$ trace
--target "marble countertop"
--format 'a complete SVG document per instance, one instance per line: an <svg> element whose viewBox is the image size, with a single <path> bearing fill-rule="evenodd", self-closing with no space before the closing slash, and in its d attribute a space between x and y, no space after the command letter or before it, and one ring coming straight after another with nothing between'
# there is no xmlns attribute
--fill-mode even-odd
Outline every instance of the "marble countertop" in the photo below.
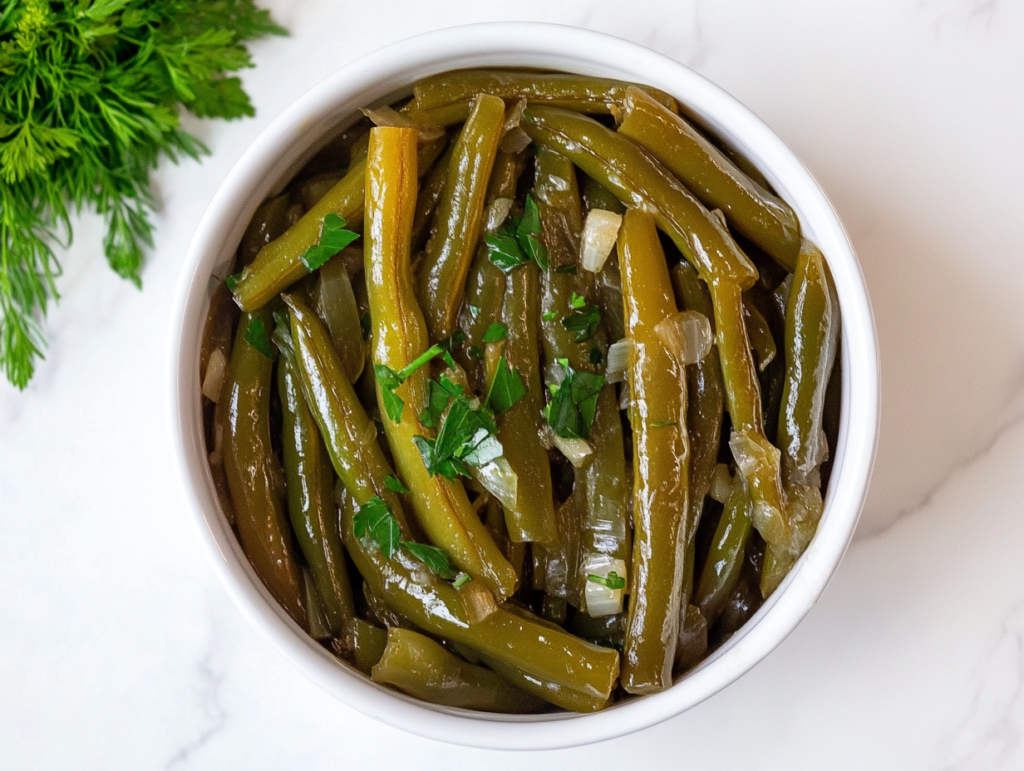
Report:
<svg viewBox="0 0 1024 771"><path fill-rule="evenodd" d="M102 224L90 215L79 220L60 286L65 298L47 321L48 359L23 395L0 383L0 753L4 769L326 769L345 768L490 769L584 767L819 769L1018 769L1024 766L1024 259L1019 232L1024 203L1024 4L1007 0L719 1L522 0L510 6L382 0L372 3L274 0L268 3L293 36L253 45L257 68L243 75L258 110L257 118L228 124L188 121L213 153L201 163L162 164L153 177L161 200L156 248L147 263L141 294L107 269L101 251ZM422 31L462 22L515 18L572 24L620 35L684 62L730 91L766 120L806 163L833 200L858 249L874 304L882 353L882 430L873 483L856 538L824 597L787 641L742 680L688 713L641 733L588 748L524 755L455 748L388 728L338 703L292 669L242 620L206 563L173 472L166 420L167 329L182 256L209 199L246 145L295 97L339 66L376 47Z"/></svg>

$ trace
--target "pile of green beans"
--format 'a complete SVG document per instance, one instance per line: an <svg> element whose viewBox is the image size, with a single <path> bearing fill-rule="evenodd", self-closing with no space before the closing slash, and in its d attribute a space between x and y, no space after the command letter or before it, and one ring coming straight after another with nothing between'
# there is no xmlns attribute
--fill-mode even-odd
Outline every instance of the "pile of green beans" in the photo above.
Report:
<svg viewBox="0 0 1024 771"><path fill-rule="evenodd" d="M233 272L214 290L201 352L200 369L211 477L253 571L287 618L352 667L379 684L436 704L486 712L598 711L621 699L665 690L741 628L783 581L812 540L823 511L829 449L835 446L840 322L837 294L824 255L801 234L797 214L737 152L682 117L675 98L650 87L572 74L490 69L447 72L413 84L413 96L354 121L254 215L239 245Z"/></svg>

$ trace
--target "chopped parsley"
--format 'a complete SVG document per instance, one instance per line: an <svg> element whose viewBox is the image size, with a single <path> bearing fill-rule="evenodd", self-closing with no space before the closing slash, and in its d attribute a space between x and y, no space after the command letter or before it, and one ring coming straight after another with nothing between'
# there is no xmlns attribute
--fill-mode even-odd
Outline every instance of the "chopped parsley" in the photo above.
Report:
<svg viewBox="0 0 1024 771"><path fill-rule="evenodd" d="M427 566L433 574L442 579L455 581L456 589L472 579L466 574L462 573L456 568L447 552L440 548L402 539L398 523L389 505L378 496L374 496L358 509L353 519L353 531L357 538L369 538L387 559L391 559L399 549L403 549ZM389 474L385 479L385 487L392 489L390 479L400 484L402 483Z"/></svg>
<svg viewBox="0 0 1024 771"><path fill-rule="evenodd" d="M499 361L495 375L487 394L486 404L496 415L506 411L523 398L529 392L519 372L508 364L506 357L502 356Z"/></svg>
<svg viewBox="0 0 1024 771"><path fill-rule="evenodd" d="M663 427L678 427L680 424L676 421L667 421L663 422L653 422L649 425L654 428Z"/></svg>
<svg viewBox="0 0 1024 771"><path fill-rule="evenodd" d="M457 589L461 588L464 585L472 581L472 577L468 574L463 572L460 572L453 582L453 587Z"/></svg>
<svg viewBox="0 0 1024 771"><path fill-rule="evenodd" d="M590 363L596 366L600 365L602 362L604 357L599 349L595 347L589 352L588 357Z"/></svg>
<svg viewBox="0 0 1024 771"><path fill-rule="evenodd" d="M550 310L541 315L544 321L551 321L555 319L557 315L557 311L553 310Z"/></svg>
<svg viewBox="0 0 1024 771"><path fill-rule="evenodd" d="M251 319L243 336L245 341L266 358L272 361L274 360L274 354L263 318L256 316Z"/></svg>
<svg viewBox="0 0 1024 771"><path fill-rule="evenodd" d="M611 571L607 577L593 574L588 574L588 580L606 587L613 590L620 590L625 588L625 579L617 574L615 571Z"/></svg>
<svg viewBox="0 0 1024 771"><path fill-rule="evenodd" d="M462 341L465 337L463 333L459 332L432 346L401 370L397 371L383 364L374 364L374 372L381 389L382 399L388 417L396 423L400 423L405 402L395 392L411 375L438 355L442 356L449 368L455 369L455 363L450 352L452 347Z"/></svg>
<svg viewBox="0 0 1024 771"><path fill-rule="evenodd" d="M601 321L601 314L599 308L595 305L587 305L584 298L573 294L571 303L572 311L560 320L563 327L574 334L574 341L578 343L585 342L592 338Z"/></svg>
<svg viewBox="0 0 1024 771"><path fill-rule="evenodd" d="M417 435L413 437L428 472L431 476L440 475L448 479L454 479L458 476L469 476L467 465L480 467L502 456L503 448L495 436L497 428L489 412L483 408L473 408L468 398L462 395L450 398L450 406L440 425L436 438L432 439Z"/></svg>
<svg viewBox="0 0 1024 771"><path fill-rule="evenodd" d="M586 305L586 299L574 292L572 292L570 300L570 307L573 309L583 309Z"/></svg>
<svg viewBox="0 0 1024 771"><path fill-rule="evenodd" d="M532 260L543 270L548 270L548 256L546 248L541 240L541 227L538 207L532 196L527 195L523 215L519 217L511 216L495 231L486 235L485 240L490 261L506 273Z"/></svg>
<svg viewBox="0 0 1024 771"><path fill-rule="evenodd" d="M387 490L401 494L408 495L412 493L399 478L389 474L385 476L385 487Z"/></svg>
<svg viewBox="0 0 1024 771"><path fill-rule="evenodd" d="M489 325L484 335L483 340L484 343L492 343L499 342L506 339L508 334L508 326L502 323L498 322Z"/></svg>
<svg viewBox="0 0 1024 771"><path fill-rule="evenodd" d="M597 399L604 382L604 376L574 370L565 359L557 359L564 373L561 384L548 386L553 396L543 412L548 423L557 435L566 438L586 439L590 436L596 411Z"/></svg>
<svg viewBox="0 0 1024 771"><path fill-rule="evenodd" d="M325 215L318 244L310 247L300 258L303 265L311 272L319 268L332 257L360 237L357 233L346 229L347 221L334 212Z"/></svg>
<svg viewBox="0 0 1024 771"><path fill-rule="evenodd" d="M224 279L227 289L233 293L234 293L237 286L243 274L240 272L236 274L230 274Z"/></svg>

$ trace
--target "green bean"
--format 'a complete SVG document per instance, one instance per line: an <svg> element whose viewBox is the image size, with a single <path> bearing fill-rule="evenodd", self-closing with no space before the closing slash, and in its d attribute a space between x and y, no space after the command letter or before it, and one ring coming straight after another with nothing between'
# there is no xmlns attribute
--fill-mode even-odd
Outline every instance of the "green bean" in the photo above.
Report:
<svg viewBox="0 0 1024 771"><path fill-rule="evenodd" d="M347 488L342 497L342 538L357 568L374 590L386 599L388 604L425 632L442 636L470 647L478 653L520 670L526 675L543 683L602 700L608 699L617 677L619 664L617 652L594 646L556 628L552 628L513 612L506 603L484 617L473 619L460 590L426 572L421 564L401 550L389 560L377 549L356 538L353 529L356 499Z"/></svg>
<svg viewBox="0 0 1024 771"><path fill-rule="evenodd" d="M304 211L308 211L330 191L341 179L344 175L343 171L338 170L322 173L305 180L299 185L295 192L296 201L303 207Z"/></svg>
<svg viewBox="0 0 1024 771"><path fill-rule="evenodd" d="M366 353L360 323L360 315L348 270L341 253L333 257L318 270L319 278L313 291L314 305L317 314L326 324L350 382L356 382L361 374L366 363Z"/></svg>
<svg viewBox="0 0 1024 771"><path fill-rule="evenodd" d="M619 234L618 248L622 271L627 333L631 339L629 370L631 389L630 418L633 430L634 485L633 500L634 544L630 586L631 602L624 649L623 686L630 693L652 693L671 686L672 667L678 638L685 551L689 453L685 422L686 382L684 374L653 328L677 312L668 270L652 216L640 209L628 209Z"/></svg>
<svg viewBox="0 0 1024 771"><path fill-rule="evenodd" d="M783 474L785 489L791 503L795 549L784 552L769 542L761 582L762 593L766 598L773 592L811 540L823 510L819 469L828 454L828 447L823 428L823 416L826 390L835 358L838 336L838 305L823 254L806 239L799 255L787 303L785 348L786 352L786 378L778 427L778 440L783 452Z"/></svg>
<svg viewBox="0 0 1024 771"><path fill-rule="evenodd" d="M447 180L451 158L455 147L454 143L450 143L443 154L438 158L424 178L418 194L411 238L411 247L413 252L419 251L426 243L429 236L438 202L442 194Z"/></svg>
<svg viewBox="0 0 1024 771"><path fill-rule="evenodd" d="M426 324L416 300L410 266L410 236L415 207L416 175L416 130L400 128L374 128L371 133L367 164L365 273L373 329L371 347L373 361L399 372L429 347ZM405 402L400 421L395 422L385 409L379 384L378 394L385 431L401 476L412 492L410 496L417 520L431 543L446 550L460 569L480 580L500 599L512 595L516 584L516 575L471 506L461 482L428 473L413 436L433 437L433 432L421 424L418 417L426 405L429 371L421 367L396 390Z"/></svg>
<svg viewBox="0 0 1024 771"><path fill-rule="evenodd" d="M509 535L505 521L504 511L499 501L488 493L480 493L487 498L482 506L484 514L483 521L495 542L515 571L518 585L522 585L522 581L526 549L526 543L512 541ZM482 498L478 498L474 502L474 506L479 512L478 504Z"/></svg>
<svg viewBox="0 0 1024 771"><path fill-rule="evenodd" d="M534 676L530 675L491 656L481 655L481 660L504 679L526 692L564 709L582 713L597 712L611 705L610 698L605 699L549 681L544 681Z"/></svg>
<svg viewBox="0 0 1024 771"><path fill-rule="evenodd" d="M567 602L577 608L581 607L581 586L577 579L580 562L580 536L583 512L579 495L575 492L556 509L557 538L547 544L533 544L532 551L544 567L544 601L546 606L550 606L550 599L562 600L562 604L555 618L551 618L542 611L544 617L557 622L564 620L566 609L563 603Z"/></svg>
<svg viewBox="0 0 1024 771"><path fill-rule="evenodd" d="M376 682L391 685L412 696L431 703L465 709L516 714L527 714L541 711L545 706L544 701L513 686L492 671L463 661L429 638L410 630L391 628L387 634L387 645L380 660L372 669L372 679Z"/></svg>
<svg viewBox="0 0 1024 771"><path fill-rule="evenodd" d="M618 132L643 147L666 166L708 209L720 209L734 227L767 252L789 272L793 270L800 247L800 227L795 212L783 200L772 194L751 179L676 112L668 109L636 87L629 87L626 93Z"/></svg>
<svg viewBox="0 0 1024 771"><path fill-rule="evenodd" d="M679 635L679 639L676 649L673 668L673 673L677 676L687 671L700 662L707 655L708 647L708 632L709 624L698 607L692 604L687 604L681 607L681 615Z"/></svg>
<svg viewBox="0 0 1024 771"><path fill-rule="evenodd" d="M582 182L582 196L584 204L588 212L598 209L620 214L624 214L625 208L622 203L614 194L596 180L588 175L584 174Z"/></svg>
<svg viewBox="0 0 1024 771"><path fill-rule="evenodd" d="M531 261L511 271L507 276L502 318L508 329L505 351L508 364L517 370L529 392L498 417L498 438L504 449L504 456L519 479L516 507L505 507L506 524L513 541L552 542L557 538L551 474L547 453L540 440L543 402L539 356L538 266Z"/></svg>
<svg viewBox="0 0 1024 771"><path fill-rule="evenodd" d="M352 663L360 672L370 676L373 668L383 655L387 642L387 631L368 622L358 618L353 621L353 640Z"/></svg>
<svg viewBox="0 0 1024 771"><path fill-rule="evenodd" d="M355 616L355 609L338 528L336 509L333 501L334 473L316 425L302 395L293 351L289 343L279 346L281 353L278 368L278 390L283 410L283 458L287 489L288 508L293 530L309 567L327 626L332 636L351 642L351 626Z"/></svg>
<svg viewBox="0 0 1024 771"><path fill-rule="evenodd" d="M238 249L238 264L243 267L247 266L253 261L264 246L281 235L287 228L286 217L291 203L289 195L286 193L264 201L257 209L243 235Z"/></svg>
<svg viewBox="0 0 1024 771"><path fill-rule="evenodd" d="M749 494L741 478L733 482L733 488L717 526L695 595L694 601L709 625L714 625L735 588L739 579L751 534L751 522L752 504Z"/></svg>
<svg viewBox="0 0 1024 771"><path fill-rule="evenodd" d="M253 263L244 270L234 290L236 301L243 310L251 310L261 307L295 282L307 275L308 271L301 259L309 247L319 243L324 218L333 212L347 221L350 227L357 227L361 222L365 191L365 161L355 161L341 180L333 187L287 231L261 248ZM426 169L443 150L444 142L443 138L423 145L419 151L419 167Z"/></svg>
<svg viewBox="0 0 1024 771"><path fill-rule="evenodd" d="M437 206L436 229L427 246L427 253L420 268L418 295L432 340L447 338L454 330L458 311L462 303L467 273L481 232L486 191L501 137L505 112L504 103L496 97L481 95L475 100L472 112L456 142L443 192Z"/></svg>
<svg viewBox="0 0 1024 771"><path fill-rule="evenodd" d="M758 371L763 372L775 358L777 353L777 348L767 321L756 305L745 300L743 304L744 318L752 350L756 358Z"/></svg>
<svg viewBox="0 0 1024 771"><path fill-rule="evenodd" d="M413 110L432 110L468 100L480 93L491 94L512 101L523 99L581 111L608 114L613 106L624 102L628 83L608 79L561 73L538 73L491 69L447 72L421 79L414 86L414 100L411 106ZM661 91L645 86L645 91L673 110L679 108L674 98Z"/></svg>
<svg viewBox="0 0 1024 771"><path fill-rule="evenodd" d="M291 332L304 398L320 430L335 470L345 489L350 491L360 506L376 495L386 501L405 532L409 532L399 496L385 487L384 478L393 472L378 442L376 425L369 419L345 373L327 330L302 299L295 295L281 295L290 310Z"/></svg>
<svg viewBox="0 0 1024 771"><path fill-rule="evenodd" d="M224 468L234 508L240 542L256 573L269 591L295 621L305 628L307 624L306 611L302 596L302 577L292 551L288 521L283 508L284 478L272 447L270 427L270 403L273 363L245 339L250 323L257 321L269 330L273 322L269 310L255 312L242 314L217 412L224 427L223 450Z"/></svg>

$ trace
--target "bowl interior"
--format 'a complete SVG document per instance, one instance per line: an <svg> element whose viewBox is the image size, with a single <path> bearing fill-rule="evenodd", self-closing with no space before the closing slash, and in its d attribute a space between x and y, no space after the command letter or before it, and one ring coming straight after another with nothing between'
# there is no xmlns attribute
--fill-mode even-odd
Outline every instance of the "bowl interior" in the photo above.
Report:
<svg viewBox="0 0 1024 771"><path fill-rule="evenodd" d="M849 239L825 194L795 156L767 126L728 94L681 64L632 43L580 29L542 24L500 23L451 28L402 41L353 62L304 95L261 134L228 175L198 227L186 259L172 343L172 428L184 487L215 569L241 611L306 676L351 706L391 724L422 735L473 746L514 749L569 746L611 738L660 722L702 701L738 678L777 646L816 602L850 541L863 502L874 454L878 414L878 369L874 327L863 278ZM358 117L358 108L390 102L406 94L415 79L447 70L483 66L535 67L614 78L656 86L676 97L699 124L748 157L798 213L804 233L821 247L836 279L843 321L841 425L825 507L816 537L781 586L739 632L665 693L622 702L593 716L558 713L536 716L493 715L430 705L379 686L330 655L288 617L254 574L219 506L206 460L198 370L200 339L213 288L227 273L243 231L259 203L280 189L331 137Z"/></svg>

